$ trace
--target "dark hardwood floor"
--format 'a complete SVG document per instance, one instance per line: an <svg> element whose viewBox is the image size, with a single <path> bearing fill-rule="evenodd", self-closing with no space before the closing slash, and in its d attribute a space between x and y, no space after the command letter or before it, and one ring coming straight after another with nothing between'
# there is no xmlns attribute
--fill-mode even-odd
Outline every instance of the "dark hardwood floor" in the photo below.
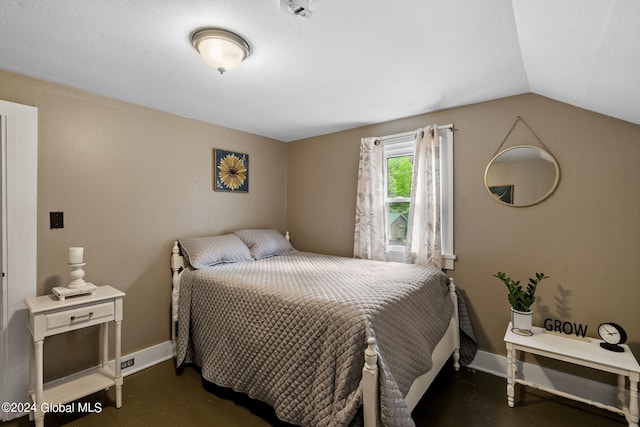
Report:
<svg viewBox="0 0 640 427"><path fill-rule="evenodd" d="M516 386L516 407L509 408L506 401L506 379L485 373L463 368L457 372L451 367L446 367L439 375L413 412L413 417L418 427L434 426L441 427L556 427L618 427L627 425L624 416L537 390L520 386Z"/></svg>
<svg viewBox="0 0 640 427"><path fill-rule="evenodd" d="M187 368L182 375L176 376L172 360L168 361L124 378L123 405L119 410L114 407L114 390L94 394L82 401L101 405L103 409L100 413L86 414L50 414L45 417L45 427L62 426L240 426L286 426L275 418L270 408L235 393L202 383L199 373L194 368ZM517 389L517 406L511 409L506 405L505 379L464 368L457 372L447 365L414 411L414 419L418 427L500 427L504 426L539 427L618 427L627 425L623 417L603 410L546 394L542 392L521 387ZM2 427L31 426L27 416L3 423Z"/></svg>

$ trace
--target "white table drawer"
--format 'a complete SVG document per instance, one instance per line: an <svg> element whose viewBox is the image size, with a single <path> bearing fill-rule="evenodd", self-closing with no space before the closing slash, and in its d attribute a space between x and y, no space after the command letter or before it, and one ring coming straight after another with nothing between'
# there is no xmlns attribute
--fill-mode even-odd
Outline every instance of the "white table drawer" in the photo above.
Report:
<svg viewBox="0 0 640 427"><path fill-rule="evenodd" d="M103 322L115 317L115 307L112 301L107 303L97 304L59 312L55 313L46 314L46 326L47 330L63 327L72 327L87 323L96 321Z"/></svg>

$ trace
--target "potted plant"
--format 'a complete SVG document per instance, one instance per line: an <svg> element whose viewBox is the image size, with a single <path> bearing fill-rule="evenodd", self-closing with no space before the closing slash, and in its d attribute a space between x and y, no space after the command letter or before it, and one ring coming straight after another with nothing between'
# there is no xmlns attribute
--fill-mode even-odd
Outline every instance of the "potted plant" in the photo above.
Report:
<svg viewBox="0 0 640 427"><path fill-rule="evenodd" d="M508 290L508 299L511 305L511 312L512 332L524 335L532 335L531 329L532 325L532 315L531 306L535 300L535 292L540 281L549 277L542 273L535 273L535 279L530 278L525 290L519 281L514 281L503 272L499 272L493 276L501 280L506 286Z"/></svg>

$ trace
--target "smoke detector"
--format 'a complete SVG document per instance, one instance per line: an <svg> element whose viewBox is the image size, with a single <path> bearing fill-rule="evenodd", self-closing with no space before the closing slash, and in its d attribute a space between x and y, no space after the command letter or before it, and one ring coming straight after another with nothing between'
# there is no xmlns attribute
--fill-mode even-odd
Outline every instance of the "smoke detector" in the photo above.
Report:
<svg viewBox="0 0 640 427"><path fill-rule="evenodd" d="M287 13L291 14L295 16L306 18L310 18L313 13L310 9L309 6L312 0L279 0L280 4L280 8Z"/></svg>

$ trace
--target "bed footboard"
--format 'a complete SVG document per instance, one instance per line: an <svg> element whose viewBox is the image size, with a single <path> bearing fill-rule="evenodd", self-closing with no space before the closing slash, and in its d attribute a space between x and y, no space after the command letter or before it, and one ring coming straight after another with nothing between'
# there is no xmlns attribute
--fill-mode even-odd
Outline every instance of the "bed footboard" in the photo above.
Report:
<svg viewBox="0 0 640 427"><path fill-rule="evenodd" d="M364 356L365 362L362 373L363 393L363 408L364 426L369 427L382 426L381 422L379 402L378 371L377 357L378 357L375 347L377 341L371 337L367 339L367 347L364 352Z"/></svg>
<svg viewBox="0 0 640 427"><path fill-rule="evenodd" d="M452 315L449 326L443 337L433 351L432 358L433 365L431 370L415 380L405 397L408 409L412 411L449 358L452 357L454 369L458 370L460 366L460 340L459 323L458 302L455 285L452 279L449 279L449 294L453 304ZM365 362L362 373L363 393L363 414L365 427L382 427L379 402L378 371L376 344L375 338L368 338L364 356Z"/></svg>

